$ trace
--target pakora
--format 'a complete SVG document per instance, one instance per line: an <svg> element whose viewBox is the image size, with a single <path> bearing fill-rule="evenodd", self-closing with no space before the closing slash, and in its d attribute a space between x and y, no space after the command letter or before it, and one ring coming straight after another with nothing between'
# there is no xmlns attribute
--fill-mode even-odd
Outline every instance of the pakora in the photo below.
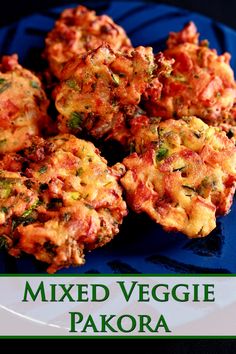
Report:
<svg viewBox="0 0 236 354"><path fill-rule="evenodd" d="M179 33L171 33L167 42L167 49L163 52L164 58L168 61L169 69L164 71L162 66L157 65L155 75L158 80L154 80L146 93L146 105L149 115L160 117L167 119L172 118L178 119L184 116L196 116L202 119L208 124L215 126L222 126L226 124L235 125L236 117L232 110L236 99L236 87L233 70L230 66L230 53L225 53L219 56L215 49L210 49L206 40L199 41L199 34L193 22L189 22ZM157 63L160 62L161 54L157 54L156 59Z"/></svg>
<svg viewBox="0 0 236 354"><path fill-rule="evenodd" d="M1 161L0 168L0 228L1 240L5 240L9 253L14 256L19 256L23 252L34 255L37 259L49 264L48 272L52 273L63 267L80 265L84 264L84 251L100 247L110 241L119 232L119 226L127 212L126 204L122 197L122 189L117 182L124 173L124 166L120 163L111 168L107 166L106 160L100 156L99 152L92 143L81 140L69 134L53 137L47 140L35 137L30 147L26 148L21 155L17 154L12 154Z"/></svg>
<svg viewBox="0 0 236 354"><path fill-rule="evenodd" d="M216 216L227 214L231 206L236 185L236 148L233 142L218 128L209 126L195 116L177 120L170 119L158 122L150 122L144 118L141 122L137 120L135 128L141 127L141 135L145 136L144 132L149 130L149 141L153 146L147 144L147 137L145 145L140 144L141 140L137 138L136 143L140 153L134 153L124 159L123 163L127 169L126 174L120 179L125 191L128 204L136 213L146 212L153 220L162 225L166 231L179 231L190 237L202 237L207 235L216 227Z"/></svg>
<svg viewBox="0 0 236 354"><path fill-rule="evenodd" d="M128 54L115 53L108 45L103 45L85 55L75 57L66 64L62 72L62 80L55 90L55 101L56 107L59 113L58 122L59 131L63 133L67 132L77 134L84 130L89 134L95 138L104 138L115 139L121 141L126 139L128 132L126 128L126 120L134 115L138 108L142 94L148 86L152 78L152 73L154 69L154 59L152 48L138 47Z"/></svg>
<svg viewBox="0 0 236 354"><path fill-rule="evenodd" d="M3 56L0 65L0 154L15 152L27 147L30 143L31 136L41 135L43 130L47 131L51 125L50 120L47 114L47 110L49 102L42 87L40 79L28 70L23 68L18 62L18 56L15 54L11 56Z"/></svg>
<svg viewBox="0 0 236 354"><path fill-rule="evenodd" d="M63 11L60 17L56 22L54 27L45 40L46 46L44 53L44 56L48 61L51 72L59 79L61 78L61 72L66 62L75 55L81 54L85 54L89 51L97 48L105 42L109 44L114 51L119 51L124 52L129 51L132 45L123 28L114 23L112 19L107 15L97 16L95 11L91 11L83 6L79 6L73 9L67 9Z"/></svg>

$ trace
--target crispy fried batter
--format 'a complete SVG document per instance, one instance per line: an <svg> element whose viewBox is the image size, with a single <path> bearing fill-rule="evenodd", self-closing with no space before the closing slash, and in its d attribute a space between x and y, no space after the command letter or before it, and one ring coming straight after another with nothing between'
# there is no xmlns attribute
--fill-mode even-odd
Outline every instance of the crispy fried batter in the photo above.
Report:
<svg viewBox="0 0 236 354"><path fill-rule="evenodd" d="M0 67L0 237L5 241L9 253L14 256L20 256L22 252L34 255L37 259L49 264L48 272L52 273L62 268L84 264L84 252L102 246L111 240L119 231L119 226L128 212L118 181L124 187L128 204L137 213L145 212L168 231L179 231L190 237L205 237L216 227L216 217L229 212L236 187L236 146L219 127L236 137L236 87L228 53L218 56L215 50L209 49L207 41L199 42L197 30L192 21L179 33L171 33L167 42L168 49L154 57L151 48L139 47L134 50L124 30L107 16L98 16L81 5L74 9L65 10L46 39L45 57L48 61L52 74L60 80L53 94L58 112L58 128L62 134L46 140L37 136L50 123L47 114L48 103L39 79L18 64L18 56L3 57ZM111 168L92 143L81 140L67 133L77 134L84 132L97 139L112 139L118 141L125 147L129 146L135 152ZM205 122L193 116L201 117Z"/></svg>
<svg viewBox="0 0 236 354"><path fill-rule="evenodd" d="M191 237L202 237L208 235L216 226L215 220L216 216L226 214L231 206L236 184L236 149L232 141L218 128L210 127L197 118L191 117L185 119L175 120L166 120L159 123L155 122L150 123L147 119L137 120L134 129L141 130L140 135L146 136L146 141L143 146L139 138L135 141L137 149L145 152L139 155L135 153L127 157L123 162L128 171L120 181L125 189L128 203L136 213L145 212L168 231L180 231ZM155 143L155 148L147 144L149 135L149 143Z"/></svg>
<svg viewBox="0 0 236 354"><path fill-rule="evenodd" d="M157 149L159 142L158 134L158 130L159 124L162 119L154 117L149 117L144 113L134 117L129 122L129 135L127 139L127 145L131 152L136 152L139 154L143 153L150 148Z"/></svg>
<svg viewBox="0 0 236 354"><path fill-rule="evenodd" d="M163 65L158 65L165 60L159 53L156 58L157 64L156 76L158 80L154 80L151 86L147 92L147 100L146 107L150 115L166 118L180 118L183 116L197 116L202 119L207 123L211 125L219 126L224 123L235 123L235 117L233 117L232 109L236 98L236 86L233 72L229 64L230 60L230 54L217 55L216 50L208 48L208 41L199 42L197 30L192 22L185 26L183 30L178 33L171 33L167 43L168 49L164 51L164 55L167 61L168 70L163 70ZM174 64L170 61L174 59Z"/></svg>
<svg viewBox="0 0 236 354"><path fill-rule="evenodd" d="M137 106L140 102L142 94L147 87L152 77L152 72L154 68L154 58L151 48L139 47L135 49L128 55L113 52L111 48L107 45L102 45L101 47L88 53L87 55L75 57L68 62L62 73L62 82L57 88L55 93L56 97L56 108L60 112L59 121L59 130L64 133L67 132L77 134L83 129L96 138L107 137L121 141L125 140L128 133L125 127L125 122L129 116L134 115L137 110Z"/></svg>
<svg viewBox="0 0 236 354"><path fill-rule="evenodd" d="M53 29L48 35L46 39L46 46L44 54L48 61L51 71L57 78L61 79L61 71L65 63L75 55L80 54L84 54L91 50L95 49L105 42L109 44L113 50L125 52L132 48L130 41L123 28L114 23L110 17L105 15L100 16L96 16L95 11L91 11L83 6L79 6L73 9L67 9L63 11L59 19L57 20Z"/></svg>
<svg viewBox="0 0 236 354"><path fill-rule="evenodd" d="M48 272L54 272L63 267L67 267L71 265L80 265L84 263L84 251L99 247L110 241L119 230L119 225L127 213L126 204L122 198L122 191L117 181L124 172L124 165L118 164L112 168L108 167L105 159L100 156L98 151L92 143L80 140L71 135L66 134L57 136L46 141L41 138L35 138L31 146L24 150L24 156L12 155L1 162L0 187L0 234L7 239L10 254L17 256L23 251L33 255L39 260L49 263Z"/></svg>
<svg viewBox="0 0 236 354"><path fill-rule="evenodd" d="M30 138L35 135L40 135L43 128L48 127L49 121L47 114L48 101L42 88L40 80L33 74L29 71L21 67L18 63L18 58L16 54L15 55L3 57L0 66L0 154L18 151L24 148L30 144Z"/></svg>

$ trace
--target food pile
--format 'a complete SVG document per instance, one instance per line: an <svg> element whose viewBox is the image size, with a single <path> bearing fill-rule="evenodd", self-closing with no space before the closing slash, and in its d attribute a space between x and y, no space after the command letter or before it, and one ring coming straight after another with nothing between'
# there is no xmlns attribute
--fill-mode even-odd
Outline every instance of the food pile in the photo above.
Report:
<svg viewBox="0 0 236 354"><path fill-rule="evenodd" d="M216 226L216 217L230 212L236 185L236 86L228 52L219 56L214 49L210 49L207 40L201 41L194 23L188 23L179 33L170 33L165 51L155 54L151 47L133 47L124 30L106 15L98 16L83 6L64 10L45 40L44 59L48 62L47 70L38 76L20 65L16 54L2 57L0 68L0 243L5 246L11 255L18 257L25 252L48 264L48 272L52 273L64 267L83 265L85 252L106 244L117 234L129 207L138 214L145 213L167 231L181 232L192 238L207 236ZM119 145L126 157L110 167L96 146L102 146L105 152L111 142ZM48 115L49 101L54 102L57 112L56 122ZM45 76L53 87L49 95L45 94L46 85L38 78Z"/></svg>

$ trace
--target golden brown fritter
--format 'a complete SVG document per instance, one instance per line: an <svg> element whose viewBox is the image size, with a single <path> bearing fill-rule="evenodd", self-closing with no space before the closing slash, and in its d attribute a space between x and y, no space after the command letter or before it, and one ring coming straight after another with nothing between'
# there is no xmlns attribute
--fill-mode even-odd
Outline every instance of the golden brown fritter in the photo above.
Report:
<svg viewBox="0 0 236 354"><path fill-rule="evenodd" d="M41 134L42 129L49 128L50 121L47 115L48 100L42 88L40 80L33 74L18 64L18 59L17 55L3 56L0 66L0 154L18 151L24 148L30 144L30 140L32 136Z"/></svg>
<svg viewBox="0 0 236 354"><path fill-rule="evenodd" d="M190 237L202 237L208 235L216 226L216 216L225 214L229 212L236 186L236 148L232 141L218 128L210 127L198 118L190 117L178 120L167 120L150 124L147 120L137 121L135 129L140 125L141 134L147 137L143 146L139 137L136 141L136 148L145 152L139 155L135 153L125 158L123 162L128 171L120 181L125 189L127 201L131 208L138 213L145 212L154 220L161 225L168 231L179 231ZM148 135L150 144L154 142L154 146L148 146ZM147 135L144 134L146 129Z"/></svg>
<svg viewBox="0 0 236 354"><path fill-rule="evenodd" d="M129 120L129 134L127 138L127 147L129 147L130 153L135 152L141 154L148 150L150 148L156 149L159 143L158 130L159 124L162 119L154 117L148 117L143 111L143 114L138 115Z"/></svg>
<svg viewBox="0 0 236 354"><path fill-rule="evenodd" d="M119 230L119 226L127 212L126 204L122 198L122 191L117 182L124 171L124 165L118 164L112 168L108 167L105 159L100 156L98 151L92 143L81 140L69 134L52 137L47 141L41 138L34 138L32 145L24 151L23 157L15 154L7 156L1 161L0 182L0 234L5 239L11 255L19 256L22 251L33 255L39 260L49 263L48 272L52 273L63 267L67 267L71 265L80 265L84 263L84 251L93 249L102 246L111 240Z"/></svg>
<svg viewBox="0 0 236 354"><path fill-rule="evenodd" d="M61 71L65 63L75 55L84 54L91 50L95 49L105 42L109 44L114 51L120 51L125 52L132 48L131 43L123 28L114 23L110 17L105 15L100 16L96 16L95 11L91 11L83 6L79 6L73 9L67 9L63 11L59 19L57 20L53 29L48 35L46 39L46 46L44 54L45 58L48 60L49 66L52 72L57 78L61 79Z"/></svg>
<svg viewBox="0 0 236 354"><path fill-rule="evenodd" d="M236 86L234 78L234 74L230 66L230 53L225 53L222 55L218 55L215 49L208 49L208 41L199 42L197 30L192 22L185 26L183 30L178 33L171 33L167 43L168 49L163 52L169 66L168 70L163 70L163 66L157 65L156 76L158 80L154 80L151 86L147 92L147 98L146 107L150 115L165 118L182 118L182 116L197 116L202 119L207 123L211 125L219 126L223 123L235 123L235 118L231 112L236 98ZM164 61L159 53L156 58L157 62ZM173 63L170 62L174 59Z"/></svg>
<svg viewBox="0 0 236 354"><path fill-rule="evenodd" d="M125 127L125 122L129 116L134 115L140 102L142 94L147 87L152 77L152 72L154 68L154 58L151 48L138 47L129 54L114 53L108 45L103 45L97 49L90 52L86 55L74 57L66 65L62 73L62 81L58 86L55 92L56 100L56 107L60 114L59 118L59 129L62 133L69 132L75 134L79 133L83 129L95 138L107 137L121 141L125 140L128 133Z"/></svg>

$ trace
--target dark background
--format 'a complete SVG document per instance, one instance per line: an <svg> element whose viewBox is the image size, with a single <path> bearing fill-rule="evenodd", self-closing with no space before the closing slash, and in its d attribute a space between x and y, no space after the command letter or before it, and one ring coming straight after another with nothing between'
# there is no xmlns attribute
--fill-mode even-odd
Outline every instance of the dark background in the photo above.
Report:
<svg viewBox="0 0 236 354"><path fill-rule="evenodd" d="M57 351L65 353L74 350L87 353L93 352L112 353L122 352L129 353L136 352L134 353L153 354L159 353L184 354L213 354L236 353L236 342L232 340L165 340L161 339L157 340L138 340L134 341L126 340L94 340L89 342L86 340L69 340L67 341L58 339L49 341L21 340L3 340L0 344L0 352L5 352L5 350L14 349L16 350L23 349L25 353L36 351L41 351L51 352ZM236 29L236 0L169 0L157 1L154 0L145 2L163 3L178 6L201 13ZM74 3L82 4L85 1L57 0L7 0L1 3L0 12L0 26L6 25L18 20L20 18L31 14L35 12L49 9L51 7ZM97 2L105 3L108 1L101 1L97 0Z"/></svg>
<svg viewBox="0 0 236 354"><path fill-rule="evenodd" d="M161 1L155 0L149 1L147 0L146 2L162 3L174 5L183 7L190 10L199 12L224 23L236 29L236 0L165 0ZM1 1L0 16L0 26L5 25L20 18L20 17L28 15L34 12L45 10L51 7L54 7L60 5L75 3L82 3L85 1L71 0L7 0ZM103 3L109 2L109 0L105 1L101 1L97 0L96 2ZM126 0L127 2L133 0Z"/></svg>

